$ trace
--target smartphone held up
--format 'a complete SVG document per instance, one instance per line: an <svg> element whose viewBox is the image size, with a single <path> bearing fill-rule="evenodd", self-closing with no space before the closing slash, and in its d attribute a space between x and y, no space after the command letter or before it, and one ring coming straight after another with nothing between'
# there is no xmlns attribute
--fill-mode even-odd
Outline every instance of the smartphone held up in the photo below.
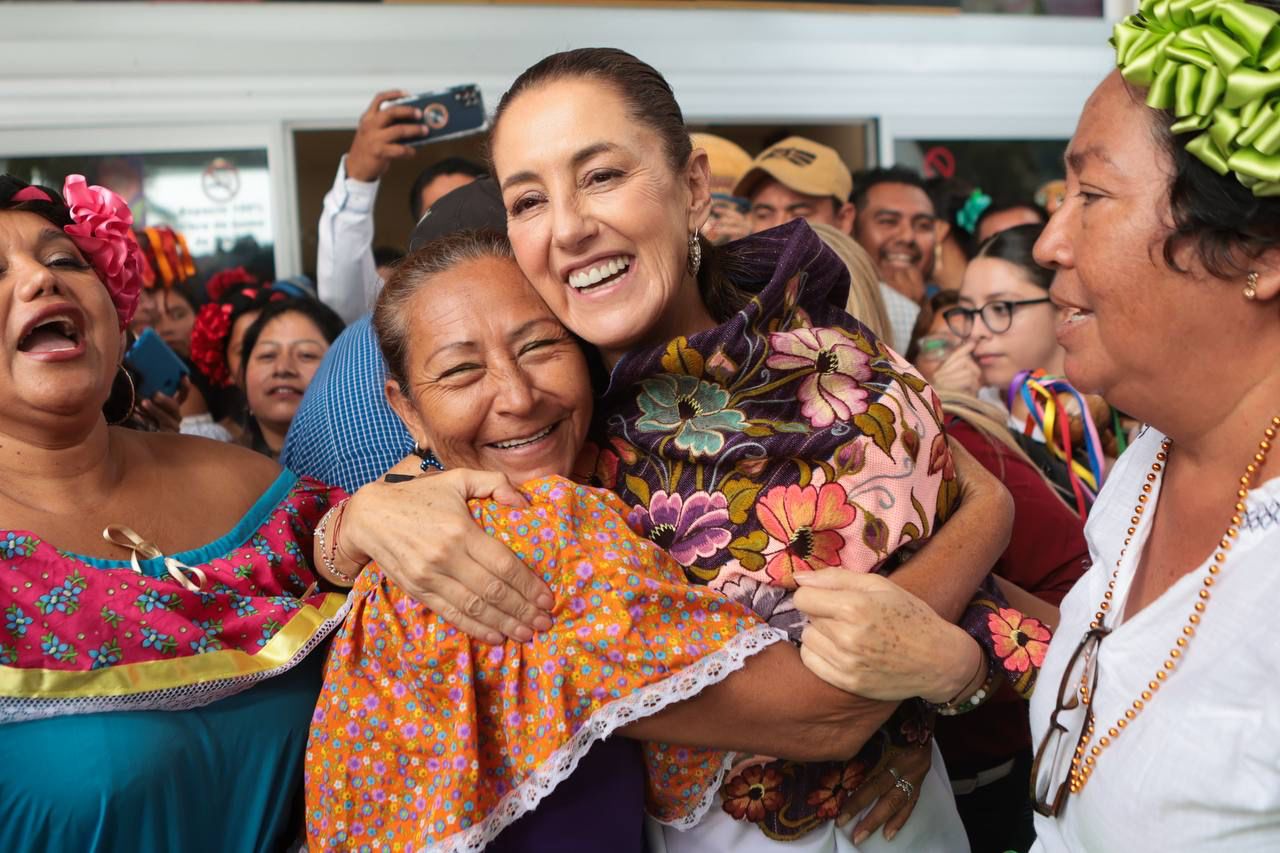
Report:
<svg viewBox="0 0 1280 853"><path fill-rule="evenodd" d="M415 139L405 140L403 144L419 146L482 132L488 128L488 122L481 93L476 84L464 84L441 91L414 95L385 102L383 108L402 106L414 107L422 111L421 124L429 129L427 135ZM397 123L418 123L405 120Z"/></svg>

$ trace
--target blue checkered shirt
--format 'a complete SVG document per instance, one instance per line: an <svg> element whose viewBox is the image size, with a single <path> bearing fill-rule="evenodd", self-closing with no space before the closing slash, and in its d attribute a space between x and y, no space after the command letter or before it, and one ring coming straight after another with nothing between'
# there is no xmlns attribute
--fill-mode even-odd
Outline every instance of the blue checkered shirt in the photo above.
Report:
<svg viewBox="0 0 1280 853"><path fill-rule="evenodd" d="M333 343L316 373L291 424L280 459L281 464L292 471L340 487L350 493L383 474L413 450L413 440L386 401L384 391L386 368L367 314L347 328Z"/></svg>

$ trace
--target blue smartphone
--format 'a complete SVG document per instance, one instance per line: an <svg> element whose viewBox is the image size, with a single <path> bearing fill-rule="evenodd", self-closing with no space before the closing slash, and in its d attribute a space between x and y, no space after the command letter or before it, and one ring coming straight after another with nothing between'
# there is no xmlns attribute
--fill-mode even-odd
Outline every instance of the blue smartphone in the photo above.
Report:
<svg viewBox="0 0 1280 853"><path fill-rule="evenodd" d="M171 396L177 392L183 377L190 373L185 363L169 348L152 328L146 328L125 354L125 361L139 377L137 392L139 399L149 399L158 392Z"/></svg>
<svg viewBox="0 0 1280 853"><path fill-rule="evenodd" d="M385 107L405 105L416 107L423 111L422 123L431 128L428 136L403 141L406 145L419 146L480 132L487 129L487 119L480 90L475 84L466 84L438 92L415 95L388 102Z"/></svg>

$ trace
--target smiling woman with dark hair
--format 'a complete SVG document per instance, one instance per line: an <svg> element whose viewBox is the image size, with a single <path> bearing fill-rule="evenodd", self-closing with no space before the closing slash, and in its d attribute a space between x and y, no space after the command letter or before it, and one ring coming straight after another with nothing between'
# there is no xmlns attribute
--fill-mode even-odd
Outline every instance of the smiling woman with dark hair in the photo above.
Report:
<svg viewBox="0 0 1280 853"><path fill-rule="evenodd" d="M746 607L689 585L672 557L626 525L628 508L613 493L567 480L585 443L593 411L585 353L522 275L504 236L466 231L429 244L403 261L380 294L373 320L388 367L386 396L426 457L447 467L495 471L521 485L517 508L480 500L470 502L478 530L507 544L542 575L556 597L549 619L494 647L450 627L462 614L416 603L374 565L361 570L352 593L353 608L330 657L308 751L308 837L315 849L348 849L377 841L433 850L641 852L646 787L650 811L667 823L687 826L709 808L727 755L688 747L710 746L798 755L843 755L856 744L856 703L806 671L796 650ZM731 712L741 727L698 723ZM359 571L335 540L338 563ZM362 723L352 726L352 708L362 708ZM504 590L494 585L485 598L501 599ZM643 751L627 737L651 741Z"/></svg>
<svg viewBox="0 0 1280 853"><path fill-rule="evenodd" d="M1056 271L1051 295L1064 316L1057 326L1067 375L1078 388L1096 393L1149 426L1117 462L1094 508L1086 533L1094 567L1062 602L1060 622L1032 703L1038 851L1225 850L1272 851L1280 846L1280 667L1267 631L1279 597L1280 463L1273 449L1280 426L1280 164L1272 138L1270 83L1280 23L1275 5L1228 1L1208 6L1166 6L1149 1L1116 28L1117 70L1099 85L1085 106L1067 153L1067 197L1036 246L1036 258Z"/></svg>
<svg viewBox="0 0 1280 853"><path fill-rule="evenodd" d="M282 470L268 458L222 442L120 428L103 415L108 398L113 418L125 418L136 401L122 365L124 338L142 287L140 256L128 230L133 217L118 195L71 175L64 195L0 174L0 540L5 581L0 594L0 836L12 849L89 851L205 849L245 853L291 849L299 832L303 753L320 683L323 642L344 613L344 597L318 590L317 563L323 563L325 535L317 531L340 491ZM403 488L369 486L342 503L344 553L393 571L419 542L420 523ZM193 803L193 792L217 793Z"/></svg>
<svg viewBox="0 0 1280 853"><path fill-rule="evenodd" d="M328 487L281 472L271 461L225 443L111 427L101 411L121 371L123 336L141 290L140 259L127 231L132 217L121 199L72 175L65 196L0 175L0 364L0 544L6 581L0 594L0 766L0 836L14 849L159 851L195 847L233 851L282 850L296 833L294 810L307 728L318 686L322 656L314 651L339 619L342 597L317 592L310 560L310 537L331 496ZM218 790L217 804L192 805L194 789ZM124 379L124 415L132 405Z"/></svg>
<svg viewBox="0 0 1280 853"><path fill-rule="evenodd" d="M329 347L344 328L342 321L331 309L316 300L304 297L271 302L264 307L245 333L241 351L241 375L239 383L246 396L248 420L246 435L248 446L275 459L282 449L287 432L304 394Z"/></svg>
<svg viewBox="0 0 1280 853"><path fill-rule="evenodd" d="M993 604L972 594L1003 548L1011 509L996 480L941 435L931 393L911 368L841 311L848 285L848 268L801 222L718 249L699 236L711 203L706 153L693 149L671 88L656 70L621 50L572 50L543 59L517 79L499 106L490 143L516 262L556 320L598 351L611 374L597 411L593 453L579 472L623 498L631 525L676 558L689 582L714 590L803 642L803 661L825 680L867 698L848 697L862 712L842 730L858 745L840 761L819 763L754 760L740 764L697 826L650 836L657 848L767 850L788 842L797 851L873 850L893 842L917 850L951 851L963 833L942 768L931 769L926 714L922 703L908 702L886 726L898 699L919 696L959 712L977 705L1008 666L990 627ZM476 636L528 637L540 607L512 586L532 572L479 562L472 555L493 546L456 493L466 468L426 478L440 551L422 567L448 620ZM682 735L705 744L726 732L758 737L737 706L687 715ZM901 585L921 594L930 604L903 595L896 626L874 634L862 630L866 608L876 608ZM929 605L957 618L971 601L964 628L939 623ZM958 641L968 629L992 647L987 657ZM782 702L788 688L779 680L759 692ZM1034 668L1014 678L1025 692L1034 680ZM837 827L836 818L845 812L863 819ZM760 746L764 755L796 755Z"/></svg>

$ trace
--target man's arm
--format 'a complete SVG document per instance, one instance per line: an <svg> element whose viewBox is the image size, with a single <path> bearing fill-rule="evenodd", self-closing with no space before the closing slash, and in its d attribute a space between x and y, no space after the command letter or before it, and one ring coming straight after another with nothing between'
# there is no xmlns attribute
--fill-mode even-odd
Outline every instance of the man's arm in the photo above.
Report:
<svg viewBox="0 0 1280 853"><path fill-rule="evenodd" d="M341 162L333 187L325 197L318 235L317 282L319 298L332 308L349 324L367 312L381 285L372 251L374 233L373 210L380 178L385 174L392 160L413 157L416 151L404 142L425 135L428 130L424 125L403 122L421 120L421 111L410 106L382 107L385 102L404 96L404 91L379 92L361 117L350 149Z"/></svg>
<svg viewBox="0 0 1280 853"><path fill-rule="evenodd" d="M317 262L317 286L319 299L333 309L349 325L369 310L366 293L376 289L378 276L372 252L372 242L374 234L373 208L379 181L368 182L358 181L347 176L345 155L333 186L325 196L319 226Z"/></svg>

